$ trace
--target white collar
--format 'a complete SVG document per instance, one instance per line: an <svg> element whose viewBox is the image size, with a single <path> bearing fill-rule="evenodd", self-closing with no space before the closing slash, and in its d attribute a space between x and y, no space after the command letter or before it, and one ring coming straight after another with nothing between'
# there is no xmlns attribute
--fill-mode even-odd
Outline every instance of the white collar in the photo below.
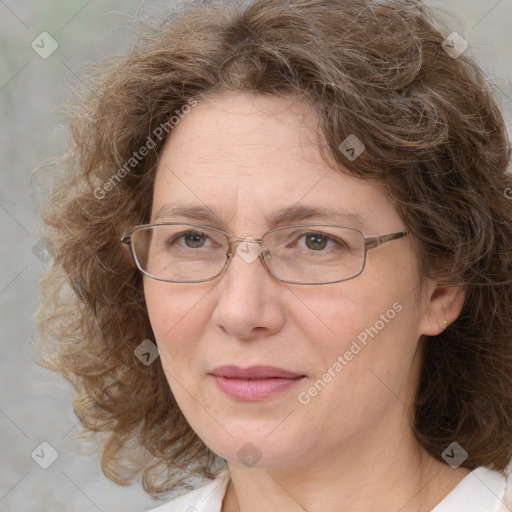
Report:
<svg viewBox="0 0 512 512"><path fill-rule="evenodd" d="M505 477L499 472L490 470L484 467L479 467L467 475L431 512L499 512L508 510L512 510L504 505L504 499L507 482Z"/></svg>
<svg viewBox="0 0 512 512"><path fill-rule="evenodd" d="M499 472L490 470L484 467L479 467L467 475L431 512L512 512L512 472L509 476L510 480L508 489L506 478ZM185 511L204 512L220 512L222 504L230 479L229 469L223 469L214 480L180 497L149 512L181 512Z"/></svg>

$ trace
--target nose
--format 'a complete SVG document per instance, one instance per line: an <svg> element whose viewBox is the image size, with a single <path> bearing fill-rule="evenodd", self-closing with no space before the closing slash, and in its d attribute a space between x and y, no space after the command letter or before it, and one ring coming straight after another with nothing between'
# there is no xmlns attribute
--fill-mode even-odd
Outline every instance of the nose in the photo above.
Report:
<svg viewBox="0 0 512 512"><path fill-rule="evenodd" d="M283 305L281 301L282 288L284 284L271 275L265 267L260 255L260 245L247 238L234 249L229 262L227 271L223 273L219 282L216 286L217 300L212 316L212 320L219 328L237 338L248 339L275 334L282 328L284 321Z"/></svg>

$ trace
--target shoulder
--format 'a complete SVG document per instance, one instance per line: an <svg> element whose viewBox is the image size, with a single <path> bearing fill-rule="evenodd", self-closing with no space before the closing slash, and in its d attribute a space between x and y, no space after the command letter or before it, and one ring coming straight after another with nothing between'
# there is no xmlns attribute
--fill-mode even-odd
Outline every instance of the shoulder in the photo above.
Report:
<svg viewBox="0 0 512 512"><path fill-rule="evenodd" d="M171 501L152 509L146 512L221 512L222 503L229 481L229 472L226 468L218 474L215 479L198 488L188 492Z"/></svg>

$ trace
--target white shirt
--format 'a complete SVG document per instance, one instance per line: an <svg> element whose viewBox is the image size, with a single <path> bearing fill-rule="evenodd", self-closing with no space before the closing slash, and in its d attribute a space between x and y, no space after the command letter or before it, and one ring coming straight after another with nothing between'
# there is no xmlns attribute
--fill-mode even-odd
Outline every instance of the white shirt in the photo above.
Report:
<svg viewBox="0 0 512 512"><path fill-rule="evenodd" d="M466 476L431 512L512 512L512 472L507 479L500 473L483 467L479 467ZM229 481L229 473L226 468L212 481L148 512L221 512L222 503Z"/></svg>

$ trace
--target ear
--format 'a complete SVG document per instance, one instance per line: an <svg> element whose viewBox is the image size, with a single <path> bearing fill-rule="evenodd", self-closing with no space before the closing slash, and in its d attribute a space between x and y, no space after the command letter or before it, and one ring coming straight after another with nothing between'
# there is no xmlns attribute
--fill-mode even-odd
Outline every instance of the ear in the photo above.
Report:
<svg viewBox="0 0 512 512"><path fill-rule="evenodd" d="M422 318L419 327L419 334L430 336L434 336L439 334L445 330L447 326L454 322L460 314L464 304L465 298L465 294L463 288L454 286L442 287L430 281L426 286L424 298L424 309Z"/></svg>

